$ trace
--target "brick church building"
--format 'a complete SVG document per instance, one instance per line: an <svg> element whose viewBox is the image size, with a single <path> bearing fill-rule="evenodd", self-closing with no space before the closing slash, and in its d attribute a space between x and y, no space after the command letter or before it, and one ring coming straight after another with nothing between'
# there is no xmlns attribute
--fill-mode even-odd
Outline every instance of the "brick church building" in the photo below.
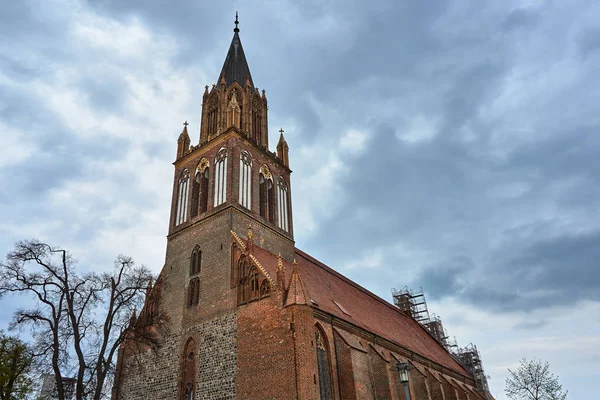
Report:
<svg viewBox="0 0 600 400"><path fill-rule="evenodd" d="M149 289L145 306L139 317L160 311L168 317L168 329L161 334L159 349L121 346L112 394L115 400L266 399L335 400L367 399L470 400L486 398L485 393L477 389L474 376L462 366L418 323L404 312L295 247L291 192L291 172L287 145L282 131L274 153L269 149L267 97L254 84L240 40L236 17L236 27L218 82L203 93L200 138L192 145L186 123L177 141L172 201L165 263L154 286ZM400 369L408 370L408 380L400 378Z"/></svg>

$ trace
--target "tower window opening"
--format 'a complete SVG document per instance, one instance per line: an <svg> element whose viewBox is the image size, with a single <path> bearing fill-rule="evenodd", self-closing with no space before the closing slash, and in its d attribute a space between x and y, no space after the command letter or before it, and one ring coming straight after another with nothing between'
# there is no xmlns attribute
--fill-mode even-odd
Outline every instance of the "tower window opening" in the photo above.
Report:
<svg viewBox="0 0 600 400"><path fill-rule="evenodd" d="M279 188L278 193L278 227L289 233L289 201L288 188L286 182L281 177L278 184Z"/></svg>
<svg viewBox="0 0 600 400"><path fill-rule="evenodd" d="M252 173L252 162L250 154L246 151L242 151L240 157L240 166L239 189L239 203L244 207L251 210L251 201L252 197L251 193Z"/></svg>
<svg viewBox="0 0 600 400"><path fill-rule="evenodd" d="M215 207L222 204L226 201L227 186L227 153L225 149L221 149L218 153L215 159L215 188L214 205Z"/></svg>
<svg viewBox="0 0 600 400"><path fill-rule="evenodd" d="M271 174L267 166L263 164L259 177L259 192L260 214L261 216L270 222L275 222L275 200L273 183Z"/></svg>
<svg viewBox="0 0 600 400"><path fill-rule="evenodd" d="M182 173L179 181L178 194L176 216L175 221L175 225L179 225L187 220L188 206L188 196L189 176L189 172L186 168Z"/></svg>
<svg viewBox="0 0 600 400"><path fill-rule="evenodd" d="M208 188L209 170L209 164L207 158L202 158L199 163L192 184L191 207L191 216L192 218L207 211Z"/></svg>

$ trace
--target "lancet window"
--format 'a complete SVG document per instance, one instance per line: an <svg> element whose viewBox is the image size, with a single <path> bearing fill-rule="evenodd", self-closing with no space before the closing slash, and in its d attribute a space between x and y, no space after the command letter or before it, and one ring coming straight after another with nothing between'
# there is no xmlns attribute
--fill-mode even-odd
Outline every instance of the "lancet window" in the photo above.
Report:
<svg viewBox="0 0 600 400"><path fill-rule="evenodd" d="M215 207L225 202L226 201L227 185L227 152L223 147L217 154L215 161L215 188L214 205Z"/></svg>
<svg viewBox="0 0 600 400"><path fill-rule="evenodd" d="M252 116L252 137L254 141L260 145L262 145L262 138L263 134L262 129L262 110L263 108L262 101L258 95L253 99Z"/></svg>
<svg viewBox="0 0 600 400"><path fill-rule="evenodd" d="M264 275L260 274L256 266L252 265L250 261L246 256L242 255L237 262L236 269L238 293L238 303L242 304L251 301L266 297L270 294L271 288L270 282Z"/></svg>
<svg viewBox="0 0 600 400"><path fill-rule="evenodd" d="M193 249L192 254L190 260L190 276L196 275L200 273L201 266L202 260L202 252L199 247L200 246L197 246Z"/></svg>
<svg viewBox="0 0 600 400"><path fill-rule="evenodd" d="M199 304L200 288L200 281L199 277L194 277L189 281L188 292L188 306L192 306L197 305Z"/></svg>
<svg viewBox="0 0 600 400"><path fill-rule="evenodd" d="M280 177L278 184L278 227L289 233L289 201L288 188L286 183L284 179Z"/></svg>
<svg viewBox="0 0 600 400"><path fill-rule="evenodd" d="M249 273L250 292L250 296L252 299L260 297L259 296L259 282L258 273L255 267L252 267Z"/></svg>
<svg viewBox="0 0 600 400"><path fill-rule="evenodd" d="M186 168L182 173L180 177L178 189L177 207L176 212L175 225L179 225L187 220L188 206L188 198L189 176L189 172Z"/></svg>
<svg viewBox="0 0 600 400"><path fill-rule="evenodd" d="M207 109L208 109L206 117L207 129L207 137L210 141L210 139L217 134L218 107L218 100L216 95L213 95L209 100Z"/></svg>
<svg viewBox="0 0 600 400"><path fill-rule="evenodd" d="M250 154L246 151L242 151L240 157L240 167L239 190L239 203L244 207L251 210L251 202L252 196L251 192L252 174L252 160Z"/></svg>
<svg viewBox="0 0 600 400"><path fill-rule="evenodd" d="M319 326L315 326L315 340L317 357L318 373L320 396L320 400L329 400L333 399L332 381L331 372L329 347L324 333Z"/></svg>
<svg viewBox="0 0 600 400"><path fill-rule="evenodd" d="M232 126L237 128L241 128L240 119L241 121L241 108L239 104L237 92L234 89L231 94L229 104L227 108L227 128Z"/></svg>
<svg viewBox="0 0 600 400"><path fill-rule="evenodd" d="M194 400L196 397L195 391L196 371L196 344L193 338L189 338L182 355L180 379L180 400Z"/></svg>
<svg viewBox="0 0 600 400"><path fill-rule="evenodd" d="M199 163L196 172L192 185L192 193L191 216L194 217L207 211L209 179L209 164L207 158L202 158Z"/></svg>
<svg viewBox="0 0 600 400"><path fill-rule="evenodd" d="M262 217L271 222L275 222L275 199L273 183L271 172L265 164L261 168L259 178L259 192L260 214Z"/></svg>

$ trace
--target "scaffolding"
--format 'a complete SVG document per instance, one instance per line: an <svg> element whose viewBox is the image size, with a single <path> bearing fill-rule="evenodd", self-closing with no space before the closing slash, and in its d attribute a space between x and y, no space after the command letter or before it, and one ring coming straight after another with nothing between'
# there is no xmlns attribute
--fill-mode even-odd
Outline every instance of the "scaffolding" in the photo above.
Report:
<svg viewBox="0 0 600 400"><path fill-rule="evenodd" d="M462 348L458 347L455 336L451 339L444 328L441 318L434 313L430 314L427 305L423 289L421 287L419 291L413 291L406 286L400 290L392 289L392 295L394 300L394 304L401 310L416 321L435 339L449 352L451 356L473 375L478 390L484 393L487 399L489 392L489 387L487 381L489 377L485 375L480 354L476 346L472 343L467 346Z"/></svg>
<svg viewBox="0 0 600 400"><path fill-rule="evenodd" d="M423 289L417 292L414 291L405 286L402 290L391 289L394 300L394 304L404 312L411 317L427 330L440 344L450 351L449 346L448 336L443 326L441 318L434 314L429 313Z"/></svg>
<svg viewBox="0 0 600 400"><path fill-rule="evenodd" d="M487 380L488 378L485 373L483 367L481 356L477 348L474 344L471 343L463 348L457 348L455 351L451 353L456 360L466 369L473 374L476 384L476 388L486 394L489 393L489 388Z"/></svg>

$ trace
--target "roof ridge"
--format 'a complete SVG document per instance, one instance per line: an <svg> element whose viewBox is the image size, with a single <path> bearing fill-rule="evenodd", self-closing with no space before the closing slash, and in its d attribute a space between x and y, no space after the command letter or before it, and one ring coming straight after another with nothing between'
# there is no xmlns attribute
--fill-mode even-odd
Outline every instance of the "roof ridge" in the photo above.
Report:
<svg viewBox="0 0 600 400"><path fill-rule="evenodd" d="M351 285L357 289L368 295L379 302L403 316L409 318L404 312L390 303L384 299L376 295L367 289L357 283L346 277L332 268L326 265L312 256L296 247L295 248L296 252L302 257L313 263L327 272L335 276L341 280Z"/></svg>

